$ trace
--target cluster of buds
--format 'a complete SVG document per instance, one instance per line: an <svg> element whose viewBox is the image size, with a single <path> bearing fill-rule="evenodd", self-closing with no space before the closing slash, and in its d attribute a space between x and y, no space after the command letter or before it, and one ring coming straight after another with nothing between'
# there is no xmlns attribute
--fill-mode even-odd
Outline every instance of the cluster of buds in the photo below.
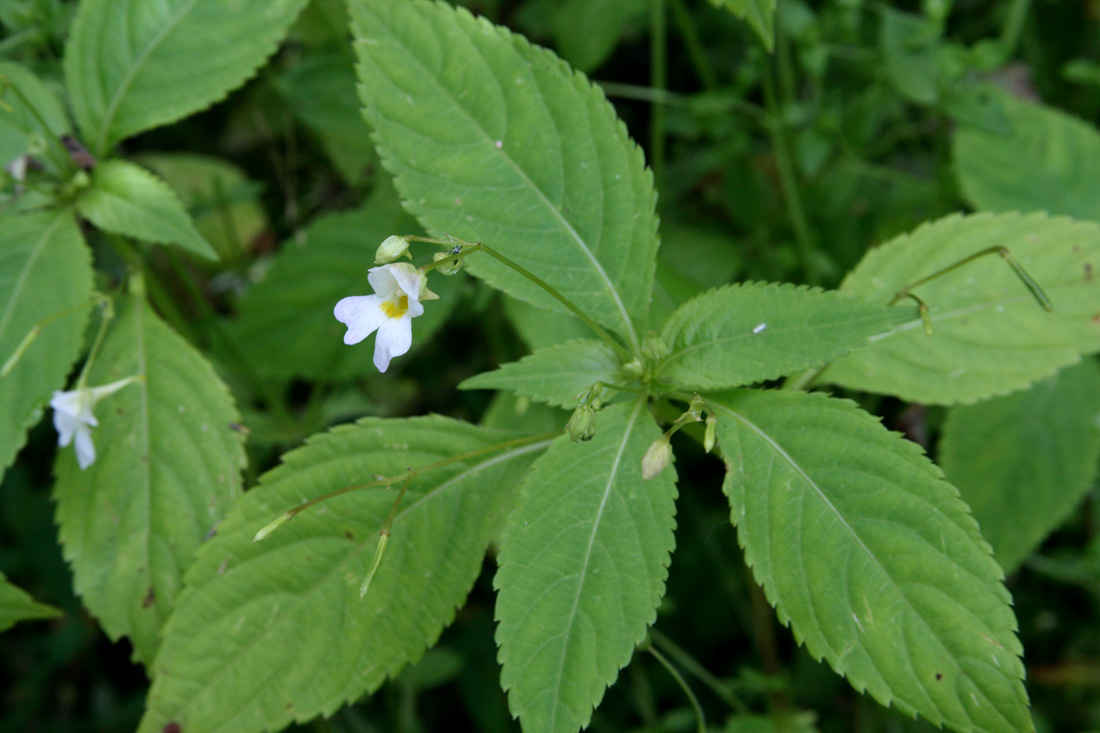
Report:
<svg viewBox="0 0 1100 733"><path fill-rule="evenodd" d="M644 480L652 479L671 465L673 458L670 442L671 436L684 425L695 422L705 422L703 448L709 453L716 444L716 418L712 412L707 413L706 403L697 393L690 402L688 408L672 425L664 434L650 445L642 459L642 476Z"/></svg>

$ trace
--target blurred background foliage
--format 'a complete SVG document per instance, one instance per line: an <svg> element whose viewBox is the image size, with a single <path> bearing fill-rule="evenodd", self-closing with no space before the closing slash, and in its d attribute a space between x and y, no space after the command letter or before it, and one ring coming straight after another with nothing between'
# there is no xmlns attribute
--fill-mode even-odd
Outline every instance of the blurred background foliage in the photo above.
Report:
<svg viewBox="0 0 1100 733"><path fill-rule="evenodd" d="M1100 110L1100 0L926 0L888 4L848 0L470 0L465 6L552 49L602 86L651 163L659 189L662 242L654 321L701 289L736 280L795 281L833 287L870 247L942 214L967 209L954 166L953 139L963 127L972 136L1008 134L1010 108L1001 95L1040 101L1095 124ZM444 297L414 324L414 351L383 378L370 366L371 349L344 349L330 306L341 296L361 290L377 244L390 233L418 233L417 223L402 212L359 112L345 10L339 0L313 0L272 62L226 101L199 115L126 141L123 154L160 174L176 190L222 259L214 265L158 248L149 287L155 306L177 331L206 351L234 392L249 432L249 482L309 434L362 414L401 416L431 411L494 425L559 428L567 415L549 408L454 388L460 380L576 334L575 324L508 299L462 276L432 283ZM932 728L882 708L801 651L752 583L729 525L719 464L688 439L677 445L681 500L674 566L655 630L697 692L714 731L912 731ZM49 491L56 436L46 418L0 485L0 572L64 616L24 623L0 635L0 732L132 730L139 718L148 682L125 642L111 644L76 599L57 542ZM1040 731L1100 729L1100 506L1094 489L1081 510L1009 579L1025 645L1029 688ZM493 635L492 557L482 578L439 645L375 696L302 728L321 731L517 731L499 687ZM686 731L695 728L689 701L653 656L640 651L594 716L592 731ZM61 54L76 3L57 0L0 0L0 58L28 66L61 96ZM930 448L942 425L942 411L860 398L889 425ZM123 272L107 247L98 246L100 272ZM1074 215L1100 219L1096 208ZM1100 202L1095 187L1082 200Z"/></svg>

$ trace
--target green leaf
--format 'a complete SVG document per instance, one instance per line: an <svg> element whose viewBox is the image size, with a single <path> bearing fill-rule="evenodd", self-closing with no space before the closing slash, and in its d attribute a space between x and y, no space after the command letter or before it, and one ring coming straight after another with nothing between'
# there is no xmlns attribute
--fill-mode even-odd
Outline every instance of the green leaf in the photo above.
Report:
<svg viewBox="0 0 1100 733"><path fill-rule="evenodd" d="M344 345L342 338L346 327L333 317L334 305L345 296L371 294L367 279L378 245L392 233L409 233L416 225L399 208L377 200L354 212L336 214L319 219L285 244L274 257L263 279L250 288L240 299L238 320L230 324L230 332L258 373L283 379L299 376L314 380L335 381L378 372L372 363L373 337L355 346ZM413 349L426 341L443 323L453 307L462 278L431 275L428 285L441 299L426 302L424 315L413 320Z"/></svg>
<svg viewBox="0 0 1100 733"><path fill-rule="evenodd" d="M620 361L611 348L603 342L591 340L573 341L539 350L517 362L507 364L494 371L481 374L466 380L459 385L459 389L503 389L513 391L520 395L561 407L575 406L578 394L598 381L617 383L624 381L620 368Z"/></svg>
<svg viewBox="0 0 1100 733"><path fill-rule="evenodd" d="M902 96L914 102L927 105L935 104L940 97L941 75L940 62L942 55L940 29L940 24L928 18L882 6L881 11L880 44L883 54L884 70Z"/></svg>
<svg viewBox="0 0 1100 733"><path fill-rule="evenodd" d="M557 49L562 57L579 71L589 72L601 65L611 54L629 26L644 18L649 7L649 0L566 0L558 5L554 18L554 35Z"/></svg>
<svg viewBox="0 0 1100 733"><path fill-rule="evenodd" d="M292 67L279 79L278 86L291 110L316 134L334 166L348 182L360 181L371 165L376 163L376 154L370 139L370 130L363 118L356 94L356 78L353 59L350 53L331 53L308 56Z"/></svg>
<svg viewBox="0 0 1100 733"><path fill-rule="evenodd" d="M27 593L11 583L4 574L0 572L0 632L6 631L20 621L61 617L63 615L61 611L51 606L37 602Z"/></svg>
<svg viewBox="0 0 1100 733"><path fill-rule="evenodd" d="M501 678L513 715L519 717L525 730L570 733L587 726L593 710L641 641L663 595L675 525L675 474L671 467L646 483L641 478L641 457L661 432L645 410L644 399L607 408L597 416L598 431L589 443L573 443L564 435L536 463L522 487L518 508L510 515L501 543L500 567L493 584L499 589L497 606L499 658L503 666Z"/></svg>
<svg viewBox="0 0 1100 733"><path fill-rule="evenodd" d="M665 380L682 387L707 388L731 387L760 381L819 366L867 343L870 338L902 324L913 321L916 315L911 307L892 308L841 296L834 292L782 284L749 283L711 290L681 306L666 324L661 337L669 352L657 368Z"/></svg>
<svg viewBox="0 0 1100 733"><path fill-rule="evenodd" d="M147 170L123 160L110 160L97 165L91 173L91 185L83 191L77 201L77 210L97 227L105 231L155 243L176 244L194 253L210 259L217 259L217 253L196 229L180 201L168 185Z"/></svg>
<svg viewBox="0 0 1100 733"><path fill-rule="evenodd" d="M974 405L953 408L945 421L939 445L941 464L947 477L959 488L1006 573L1012 571L1071 513L1094 483L1100 451L1100 369L1093 360L1087 360L1025 390Z"/></svg>
<svg viewBox="0 0 1100 733"><path fill-rule="evenodd" d="M526 346L532 350L541 349L571 340L589 339L594 335L591 329L577 318L563 316L510 297L504 297L504 312Z"/></svg>
<svg viewBox="0 0 1100 733"><path fill-rule="evenodd" d="M262 186L248 178L240 168L220 158L187 153L154 153L141 155L137 162L155 172L172 188L191 217L195 228L203 239L209 242L221 260L233 261L247 256L250 247L267 226L266 214L259 202Z"/></svg>
<svg viewBox="0 0 1100 733"><path fill-rule="evenodd" d="M756 34L765 48L769 53L773 51L775 43L775 17L777 6L777 0L710 0L717 7L724 8L745 20Z"/></svg>
<svg viewBox="0 0 1100 733"><path fill-rule="evenodd" d="M47 136L60 137L69 131L69 122L61 103L51 89L29 70L21 65L0 59L0 80L5 80L11 85L0 89L0 161L6 164L21 154L31 154L40 157L49 150ZM28 99L38 113L37 117L14 89Z"/></svg>
<svg viewBox="0 0 1100 733"><path fill-rule="evenodd" d="M303 447L284 455L284 464L266 473L218 529L218 534L200 550L154 666L154 682L140 730L158 732L173 720L185 731L231 730L243 733L273 729L324 714L375 689L431 646L464 600L481 569L484 553L503 513L511 507L518 474L547 440L493 451L423 473L412 482L396 516L386 552L369 592L361 602L357 592L370 564L379 533L399 485L348 492L304 512L259 543L251 541L256 532L291 506L342 488L487 448L507 436L435 416L402 420L365 419L313 438Z"/></svg>
<svg viewBox="0 0 1100 733"><path fill-rule="evenodd" d="M815 658L823 658L858 690L868 692L879 702L960 731L1032 731L1015 623L1002 573L960 496L916 445L884 429L878 421L850 402L815 393L746 390L705 397L715 409L719 445L729 468L724 486L746 560L780 617Z"/></svg>
<svg viewBox="0 0 1100 733"><path fill-rule="evenodd" d="M92 431L98 457L87 470L79 470L72 447L61 449L56 465L57 522L65 556L73 568L75 589L112 639L129 636L137 659L148 665L157 649L162 624L171 613L181 585L181 578L203 538L214 529L241 492L240 472L245 462L240 433L234 429L239 417L226 388L203 357L161 321L138 295L127 297L89 373L88 386L97 386L135 375L144 377L101 401L96 411L99 425Z"/></svg>
<svg viewBox="0 0 1100 733"><path fill-rule="evenodd" d="M964 197L976 208L995 211L1042 211L1100 221L1100 198L1095 194L1100 188L1100 132L1082 120L1055 109L1002 94L999 97L1010 124L1010 134L997 135L967 126L959 127L953 138L955 166Z"/></svg>
<svg viewBox="0 0 1100 733"><path fill-rule="evenodd" d="M386 0L349 0L359 62L360 93L381 154L409 211L418 217L428 231L482 241L540 277L600 323L624 336L636 348L651 293L657 244L654 187L641 155L601 91L555 56L506 30L473 17L468 11L422 0L396 3ZM467 260L470 271L512 295L557 312L564 308L541 288L489 256L480 253Z"/></svg>
<svg viewBox="0 0 1100 733"><path fill-rule="evenodd" d="M900 288L989 247L1005 247L1053 302L1054 312L1045 311L1006 262L996 255L982 257L913 290L929 306L933 337L926 336L919 320L876 338L871 346L836 361L823 375L826 380L849 388L896 395L908 400L932 404L969 403L1028 386L1100 348L1100 293L1093 279L1100 274L1100 225L1037 214L982 214L968 216L952 215L924 225L868 253L841 286L841 291L875 303L888 302Z"/></svg>
<svg viewBox="0 0 1100 733"><path fill-rule="evenodd" d="M10 373L0 377L0 475L9 466L24 443L27 430L41 419L42 410L54 390L63 388L65 379L80 353L90 309L82 306L90 302L92 287L91 257L70 210L58 211L0 217L0 369L10 362ZM37 325L41 329L20 354L16 354Z"/></svg>
<svg viewBox="0 0 1100 733"><path fill-rule="evenodd" d="M104 157L114 144L137 133L178 120L215 104L253 75L259 66L270 56L307 0L238 0L230 4L220 0L167 0L151 4L143 0L83 0L79 6L65 50L64 67L74 113L88 148L98 157Z"/></svg>

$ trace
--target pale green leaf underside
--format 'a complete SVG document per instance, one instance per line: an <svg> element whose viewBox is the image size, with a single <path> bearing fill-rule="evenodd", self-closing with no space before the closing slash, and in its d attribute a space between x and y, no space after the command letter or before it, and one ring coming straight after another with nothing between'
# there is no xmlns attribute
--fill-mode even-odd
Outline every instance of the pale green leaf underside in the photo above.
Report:
<svg viewBox="0 0 1100 733"><path fill-rule="evenodd" d="M728 469L724 486L746 559L780 617L815 658L823 658L859 690L867 690L876 700L957 730L1014 731L1032 730L1015 621L1000 570L958 494L915 444L885 430L879 422L852 403L820 394L748 390L707 396L716 409L718 438Z"/></svg>
<svg viewBox="0 0 1100 733"><path fill-rule="evenodd" d="M184 731L267 731L333 711L379 686L434 643L472 586L500 517L513 503L517 474L547 442L503 449L424 474L412 482L399 510L382 564L364 601L357 595L397 487L349 492L306 511L258 543L251 541L257 530L299 502L346 487L490 446L508 436L440 417L401 420L366 419L311 439L305 446L284 456L284 463L263 476L199 553L153 669L155 677L141 731L159 732L168 721L178 722Z"/></svg>
<svg viewBox="0 0 1100 733"><path fill-rule="evenodd" d="M725 8L746 21L762 42L766 50L772 52L775 42L775 16L777 4L777 0L710 0L714 5Z"/></svg>
<svg viewBox="0 0 1100 733"><path fill-rule="evenodd" d="M372 290L367 279L379 243L394 231L408 232L415 224L399 207L387 201L375 201L355 211L320 218L279 249L264 277L240 297L238 318L230 324L230 332L256 372L285 380L294 377L333 381L378 373L372 362L375 336L356 346L345 345L342 339L346 327L333 316L334 305L346 296L371 294ZM412 320L413 352L443 324L456 300L462 279L431 276L428 285L441 299L424 302L425 314Z"/></svg>
<svg viewBox="0 0 1100 733"><path fill-rule="evenodd" d="M53 316L60 316L45 324L7 376L0 378L0 476L25 442L27 430L38 421L53 391L64 387L64 381L80 351L90 308L77 307L90 301L92 285L90 253L82 238L72 213L67 210L0 217L0 367L13 355L34 326Z"/></svg>
<svg viewBox="0 0 1100 733"><path fill-rule="evenodd" d="M934 332L930 339L918 321L903 325L889 333L873 338L871 345L839 360L824 373L824 379L850 388L897 395L908 400L934 404L969 403L1022 388L1100 348L1100 225L1037 214L981 214L966 216L953 215L922 226L870 252L843 283L840 290L874 303L888 302L901 287L991 246L1005 246L1053 301L1054 312L1045 311L1007 264L995 254L981 258L913 290L928 304Z"/></svg>
<svg viewBox="0 0 1100 733"><path fill-rule="evenodd" d="M91 185L83 191L77 202L77 211L97 227L104 231L154 243L174 244L209 259L217 259L218 254L198 232L182 204L170 187L155 175L138 166L123 160L111 160L97 165L91 175Z"/></svg>
<svg viewBox="0 0 1100 733"><path fill-rule="evenodd" d="M1078 504L1093 484L1100 452L1100 369L1093 360L1086 360L1026 390L972 405L956 407L948 414L939 443L940 462L948 479L959 488L1006 573L1013 571Z"/></svg>
<svg viewBox="0 0 1100 733"><path fill-rule="evenodd" d="M578 394L598 381L617 384L623 381L619 360L612 349L603 342L591 340L576 340L536 351L517 362L506 364L494 371L481 374L466 380L458 386L462 389L504 389L541 402L562 407L575 406Z"/></svg>
<svg viewBox="0 0 1100 733"><path fill-rule="evenodd" d="M953 147L956 169L963 194L971 204L980 209L996 211L1038 211L1100 221L1100 132L1082 120L1053 108L1029 102L1004 94L999 97L1011 129L1008 135L998 135L963 126L954 134Z"/></svg>
<svg viewBox="0 0 1100 733"><path fill-rule="evenodd" d="M60 450L55 469L57 480L54 488L60 537L65 556L73 568L75 589L112 639L129 636L137 659L148 665L159 643L161 626L173 609L183 575L200 543L232 506L241 489L240 472L245 460L239 432L233 429L239 417L225 386L202 356L160 320L139 297L129 295L112 325L89 375L88 386L98 386L137 374L145 377L100 402L95 412L100 425L91 431L98 457L86 471L78 468L72 446Z"/></svg>
<svg viewBox="0 0 1100 733"><path fill-rule="evenodd" d="M0 573L0 632L5 631L20 621L53 618L61 616L61 611L51 606L37 602L30 595L10 582L3 573Z"/></svg>
<svg viewBox="0 0 1100 733"><path fill-rule="evenodd" d="M892 308L841 296L834 292L782 284L751 283L714 289L684 304L671 315L661 337L669 352L659 367L662 378L681 387L722 388L748 384L819 366L868 343L868 339L918 317L914 307Z"/></svg>
<svg viewBox="0 0 1100 733"><path fill-rule="evenodd" d="M353 0L349 2L359 62L360 94L380 152L408 208L431 232L484 241L549 283L597 321L638 345L637 327L644 321L652 286L657 245L654 188L642 156L602 93L551 53L460 8L420 1ZM562 306L536 285L485 254L467 259L471 271L516 297L562 313Z"/></svg>
<svg viewBox="0 0 1100 733"><path fill-rule="evenodd" d="M64 67L73 110L87 147L98 156L105 156L114 144L139 132L179 120L218 101L247 80L273 51L307 0L161 0L84 0L79 6L65 50Z"/></svg>
<svg viewBox="0 0 1100 733"><path fill-rule="evenodd" d="M597 435L589 442L573 443L564 435L537 462L522 488L518 507L511 513L501 542L500 567L496 576L499 659L503 665L501 682L508 695L510 709L528 731L572 733L588 724L593 710L643 638L663 594L675 526L675 474L671 466L648 483L641 479L641 458L660 432L640 400L609 407L597 415Z"/></svg>

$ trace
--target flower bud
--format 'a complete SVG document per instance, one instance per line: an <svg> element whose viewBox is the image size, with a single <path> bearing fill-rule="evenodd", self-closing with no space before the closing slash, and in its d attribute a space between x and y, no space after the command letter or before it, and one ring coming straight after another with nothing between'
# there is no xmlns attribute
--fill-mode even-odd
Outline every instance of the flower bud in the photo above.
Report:
<svg viewBox="0 0 1100 733"><path fill-rule="evenodd" d="M439 273L445 276L450 276L455 274L462 268L463 259L455 257L453 251L437 252L434 256L434 261L448 260L438 266L436 269Z"/></svg>
<svg viewBox="0 0 1100 733"><path fill-rule="evenodd" d="M572 441L575 442L580 441L585 442L591 440L595 433L595 411L590 407L586 405L582 405L576 409L567 424L566 429Z"/></svg>
<svg viewBox="0 0 1100 733"><path fill-rule="evenodd" d="M710 453L716 444L716 417L712 414L707 416L703 444L706 453Z"/></svg>
<svg viewBox="0 0 1100 733"><path fill-rule="evenodd" d="M656 476L668 467L672 461L672 450L667 436L663 436L652 443L646 452L642 460L642 479L649 480Z"/></svg>
<svg viewBox="0 0 1100 733"><path fill-rule="evenodd" d="M408 254L409 245L408 241L404 236L392 235L385 239L376 251L375 260L375 264L383 264L390 263Z"/></svg>

